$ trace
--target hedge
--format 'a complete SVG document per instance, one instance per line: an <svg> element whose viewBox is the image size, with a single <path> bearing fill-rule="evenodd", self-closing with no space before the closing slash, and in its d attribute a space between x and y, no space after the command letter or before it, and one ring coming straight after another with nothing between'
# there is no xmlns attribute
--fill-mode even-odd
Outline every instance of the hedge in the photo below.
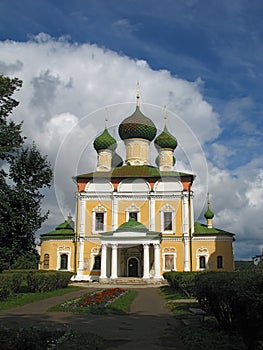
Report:
<svg viewBox="0 0 263 350"><path fill-rule="evenodd" d="M263 340L263 331L262 327L263 321L263 272L235 272L231 273L217 272L207 272L196 276L195 281L195 295L201 307L213 313L222 328L230 332L238 332L249 350L256 349L260 340Z"/></svg>
<svg viewBox="0 0 263 350"><path fill-rule="evenodd" d="M43 272L42 270L9 270L3 272L0 276L0 300L3 300L12 295L19 292L20 288L23 282L27 287L29 292L44 292L67 287L73 274L74 273L69 272L47 271Z"/></svg>
<svg viewBox="0 0 263 350"><path fill-rule="evenodd" d="M54 272L46 273L30 272L27 276L27 284L30 292L42 292L51 291L56 289L63 288L67 287L73 274L74 273L68 272Z"/></svg>
<svg viewBox="0 0 263 350"><path fill-rule="evenodd" d="M170 286L181 294L188 297L193 296L195 289L195 285L194 280L197 273L198 272L177 272L171 271L173 272L168 272L164 273L164 277L168 282Z"/></svg>

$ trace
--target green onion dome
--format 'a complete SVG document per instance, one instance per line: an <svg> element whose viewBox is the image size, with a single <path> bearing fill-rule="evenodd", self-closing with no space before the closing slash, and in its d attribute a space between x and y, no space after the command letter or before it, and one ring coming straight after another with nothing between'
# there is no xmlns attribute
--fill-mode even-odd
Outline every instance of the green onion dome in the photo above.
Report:
<svg viewBox="0 0 263 350"><path fill-rule="evenodd" d="M215 214L211 211L209 205L208 208L204 215L205 218L208 219L213 219L214 215Z"/></svg>
<svg viewBox="0 0 263 350"><path fill-rule="evenodd" d="M108 149L112 150L113 151L115 150L117 146L117 142L116 141L109 133L107 128L106 127L102 134L97 137L94 141L93 145L96 151L98 152L99 150Z"/></svg>
<svg viewBox="0 0 263 350"><path fill-rule="evenodd" d="M174 150L177 146L177 141L175 137L169 133L169 132L166 126L165 125L163 132L155 139L154 143L157 149L162 148L168 148Z"/></svg>
<svg viewBox="0 0 263 350"><path fill-rule="evenodd" d="M123 120L121 124L119 126L119 134L121 139L124 140L132 138L140 138L145 139L151 141L155 138L157 130L153 122L141 112L139 106L136 106L136 109L134 113L130 116Z"/></svg>
<svg viewBox="0 0 263 350"><path fill-rule="evenodd" d="M123 161L121 157L116 153L114 153L112 159L112 166L113 168L118 167L123 165Z"/></svg>

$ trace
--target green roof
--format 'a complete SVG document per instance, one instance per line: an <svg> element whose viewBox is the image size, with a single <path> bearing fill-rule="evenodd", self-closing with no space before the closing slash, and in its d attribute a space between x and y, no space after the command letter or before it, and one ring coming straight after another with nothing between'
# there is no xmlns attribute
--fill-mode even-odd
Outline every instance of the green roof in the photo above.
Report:
<svg viewBox="0 0 263 350"><path fill-rule="evenodd" d="M234 234L220 229L214 227L210 228L209 228L205 225L198 222L195 222L194 225L194 236L199 235L221 235L234 236Z"/></svg>
<svg viewBox="0 0 263 350"><path fill-rule="evenodd" d="M55 230L48 233L42 234L40 236L41 241L51 239L72 239L74 236L75 235L74 230L68 221L66 221L57 226Z"/></svg>
<svg viewBox="0 0 263 350"><path fill-rule="evenodd" d="M128 231L126 230L135 231L148 231L148 230L143 224L139 222L134 218L131 217L128 222L126 222L119 226L119 228L115 231Z"/></svg>
<svg viewBox="0 0 263 350"><path fill-rule="evenodd" d="M195 176L192 174L180 172L172 171L161 171L156 167L148 165L135 166L127 165L122 166L114 168L111 172L93 172L76 176L75 179L96 178L96 177L101 178L132 178L132 177L136 178L140 177L141 178L152 178L171 177L175 177L179 178L184 177L190 177L194 178Z"/></svg>
<svg viewBox="0 0 263 350"><path fill-rule="evenodd" d="M130 116L123 120L119 126L119 134L121 139L124 140L132 138L142 138L151 141L155 138L157 130L153 122L141 112L139 106L136 106L136 109L134 113Z"/></svg>

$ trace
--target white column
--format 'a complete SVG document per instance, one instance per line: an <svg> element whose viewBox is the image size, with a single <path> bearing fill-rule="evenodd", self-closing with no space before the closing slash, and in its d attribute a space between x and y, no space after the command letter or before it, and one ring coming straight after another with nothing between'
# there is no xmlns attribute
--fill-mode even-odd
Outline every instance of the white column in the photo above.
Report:
<svg viewBox="0 0 263 350"><path fill-rule="evenodd" d="M112 253L111 270L111 279L116 279L118 278L117 271L117 250L118 246L117 244L113 244L112 247Z"/></svg>
<svg viewBox="0 0 263 350"><path fill-rule="evenodd" d="M186 234L185 234L183 239L184 241L184 271L190 271L190 239L188 235Z"/></svg>
<svg viewBox="0 0 263 350"><path fill-rule="evenodd" d="M85 233L85 203L86 203L84 198L82 197L80 197L80 237L84 237Z"/></svg>
<svg viewBox="0 0 263 350"><path fill-rule="evenodd" d="M144 279L148 279L150 278L149 269L149 244L143 244L143 248L144 252L143 257L143 264L144 262L143 269L143 277Z"/></svg>
<svg viewBox="0 0 263 350"><path fill-rule="evenodd" d="M100 278L103 279L107 278L107 274L106 270L107 264L107 246L106 244L102 244L101 249L101 271Z"/></svg>
<svg viewBox="0 0 263 350"><path fill-rule="evenodd" d="M189 228L189 208L188 195L188 191L183 194L182 202L183 201L183 232L184 252L184 271L190 271L190 247Z"/></svg>
<svg viewBox="0 0 263 350"><path fill-rule="evenodd" d="M155 269L154 277L155 279L159 279L161 278L160 271L160 244L158 243L159 244L154 244L154 271Z"/></svg>
<svg viewBox="0 0 263 350"><path fill-rule="evenodd" d="M112 206L112 230L115 231L117 229L118 225L118 202L117 198L113 193Z"/></svg>
<svg viewBox="0 0 263 350"><path fill-rule="evenodd" d="M188 234L189 230L189 215L188 198L188 192L186 193L184 193L182 199L182 212L183 234Z"/></svg>
<svg viewBox="0 0 263 350"><path fill-rule="evenodd" d="M149 227L150 231L155 231L155 199L152 197L150 197L150 203L149 201L150 211L150 223Z"/></svg>
<svg viewBox="0 0 263 350"><path fill-rule="evenodd" d="M82 275L84 267L84 240L81 236L79 239L78 246L78 266L77 273L78 275Z"/></svg>
<svg viewBox="0 0 263 350"><path fill-rule="evenodd" d="M194 212L193 199L193 195L191 195L190 199L190 203L191 219L191 232L193 235L194 231Z"/></svg>

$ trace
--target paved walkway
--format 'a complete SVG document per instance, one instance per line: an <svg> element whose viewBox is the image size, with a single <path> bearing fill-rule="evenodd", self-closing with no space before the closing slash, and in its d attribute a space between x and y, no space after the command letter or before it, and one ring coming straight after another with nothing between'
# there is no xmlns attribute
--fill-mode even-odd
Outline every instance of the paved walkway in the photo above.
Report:
<svg viewBox="0 0 263 350"><path fill-rule="evenodd" d="M158 288L149 288L136 288L138 294L131 306L131 312L127 315L94 315L59 312L47 312L47 309L64 301L81 295L89 290L89 288L85 288L79 291L66 294L58 297L54 297L19 307L0 312L0 324L7 326L20 326L27 327L32 326L41 327L45 326L61 328L68 327L82 331L89 331L101 335L107 340L108 350L118 349L121 350L137 350L141 349L146 350L185 350L180 340L180 329L183 327L179 321L173 317L160 296Z"/></svg>

